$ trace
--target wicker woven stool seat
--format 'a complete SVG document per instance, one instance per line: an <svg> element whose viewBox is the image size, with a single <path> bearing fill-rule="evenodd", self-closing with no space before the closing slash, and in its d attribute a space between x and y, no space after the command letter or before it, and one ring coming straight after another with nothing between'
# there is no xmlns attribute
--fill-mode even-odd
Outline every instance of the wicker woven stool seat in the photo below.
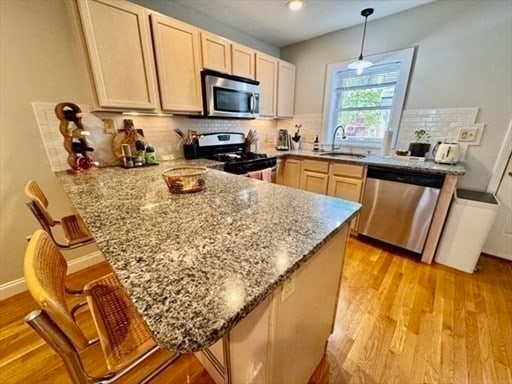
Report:
<svg viewBox="0 0 512 384"><path fill-rule="evenodd" d="M25 317L25 321L60 355L71 379L75 383L110 383L134 368L159 349L117 278L112 273L84 285L84 292L99 338L108 372L100 377L92 377L85 370L79 353L96 342L87 339L75 319L73 309L69 309L66 300L66 291L64 281L67 271L67 262L46 231L37 230L32 236L25 253L24 270L26 284L35 301L40 305L41 309L32 312ZM170 357L141 382L147 382L161 372L180 356L176 353L171 353Z"/></svg>
<svg viewBox="0 0 512 384"><path fill-rule="evenodd" d="M25 194L30 199L26 204L38 221L43 229L48 233L59 248L72 248L93 242L92 236L82 219L78 214L69 215L64 217L59 220L55 220L50 213L48 209L49 202L39 185L33 180L29 180L25 186ZM58 242L54 236L53 229L57 225L62 226L62 233L65 239L65 243Z"/></svg>

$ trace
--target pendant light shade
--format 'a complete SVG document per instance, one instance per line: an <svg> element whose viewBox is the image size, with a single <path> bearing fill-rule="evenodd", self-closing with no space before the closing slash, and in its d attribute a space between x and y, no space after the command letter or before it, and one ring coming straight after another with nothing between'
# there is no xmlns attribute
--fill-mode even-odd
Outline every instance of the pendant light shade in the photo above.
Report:
<svg viewBox="0 0 512 384"><path fill-rule="evenodd" d="M361 11L361 16L365 17L362 41L361 47L361 51L357 61L352 62L347 67L351 69L355 69L357 74L360 75L362 74L364 69L369 67L373 65L371 62L363 59L363 51L365 39L366 30L367 22L367 18L374 13L374 8L367 8Z"/></svg>

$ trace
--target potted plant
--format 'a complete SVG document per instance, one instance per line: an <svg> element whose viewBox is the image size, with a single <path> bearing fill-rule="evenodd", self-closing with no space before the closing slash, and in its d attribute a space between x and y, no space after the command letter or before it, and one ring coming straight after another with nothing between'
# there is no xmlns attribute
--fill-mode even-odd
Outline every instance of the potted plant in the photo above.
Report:
<svg viewBox="0 0 512 384"><path fill-rule="evenodd" d="M430 150L430 143L427 142L430 137L429 133L423 129L419 129L414 132L416 138L416 142L409 143L409 151L411 156L420 157L424 157L426 153Z"/></svg>

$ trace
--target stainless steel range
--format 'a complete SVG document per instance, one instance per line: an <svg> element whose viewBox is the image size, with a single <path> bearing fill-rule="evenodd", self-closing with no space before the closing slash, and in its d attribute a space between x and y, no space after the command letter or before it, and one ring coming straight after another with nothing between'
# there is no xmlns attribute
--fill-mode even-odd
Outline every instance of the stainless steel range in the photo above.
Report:
<svg viewBox="0 0 512 384"><path fill-rule="evenodd" d="M224 171L231 173L240 175L268 168L275 168L276 164L276 157L264 154L245 151L245 137L244 133L227 132L218 132L216 133L209 133L197 135L190 145L184 145L184 150L185 158L189 159L200 158L205 158L224 162Z"/></svg>

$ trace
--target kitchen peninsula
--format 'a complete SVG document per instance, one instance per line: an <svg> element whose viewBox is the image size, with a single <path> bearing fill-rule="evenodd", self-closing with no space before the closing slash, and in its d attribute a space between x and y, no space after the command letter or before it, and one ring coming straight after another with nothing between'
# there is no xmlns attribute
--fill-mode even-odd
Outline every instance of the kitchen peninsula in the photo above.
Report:
<svg viewBox="0 0 512 384"><path fill-rule="evenodd" d="M359 212L360 204L233 175L211 169L207 173L206 190L195 194L171 195L161 177L162 170L180 162L139 169L105 168L77 175L59 174L60 182L91 231L99 247L117 275L157 341L162 347L183 352L194 352L217 382L307 382L323 355L328 337L332 331L350 220Z"/></svg>

